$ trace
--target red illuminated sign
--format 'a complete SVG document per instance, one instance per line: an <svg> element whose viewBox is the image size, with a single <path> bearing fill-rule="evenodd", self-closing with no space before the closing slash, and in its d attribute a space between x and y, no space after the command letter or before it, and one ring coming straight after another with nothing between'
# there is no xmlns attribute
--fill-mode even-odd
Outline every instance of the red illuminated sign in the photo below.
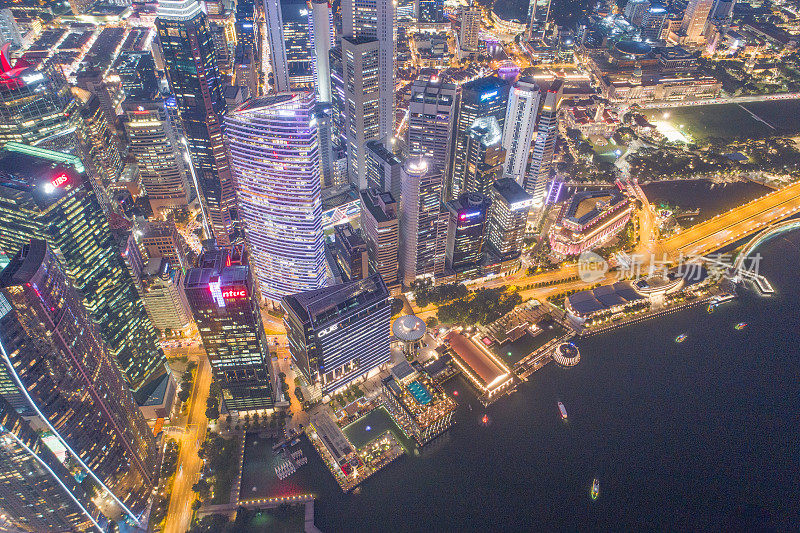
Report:
<svg viewBox="0 0 800 533"><path fill-rule="evenodd" d="M51 180L51 184L55 187L58 188L68 183L69 181L69 177L66 173L62 173L55 177Z"/></svg>
<svg viewBox="0 0 800 533"><path fill-rule="evenodd" d="M247 297L247 291L243 287L238 289L230 289L222 291L222 297L228 299L239 299Z"/></svg>

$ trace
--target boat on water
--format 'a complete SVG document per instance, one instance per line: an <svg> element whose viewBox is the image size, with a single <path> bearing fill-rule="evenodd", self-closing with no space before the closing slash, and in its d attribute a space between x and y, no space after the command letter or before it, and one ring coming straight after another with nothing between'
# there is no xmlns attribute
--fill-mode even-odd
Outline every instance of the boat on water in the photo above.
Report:
<svg viewBox="0 0 800 533"><path fill-rule="evenodd" d="M596 478L594 478L591 490L591 496L592 500L596 500L599 496L599 480Z"/></svg>
<svg viewBox="0 0 800 533"><path fill-rule="evenodd" d="M686 334L681 334L675 338L675 342L677 343L681 343L686 340L687 336Z"/></svg>
<svg viewBox="0 0 800 533"><path fill-rule="evenodd" d="M707 310L708 313L711 314L715 311L715 303L714 305L713 303L708 305Z"/></svg>
<svg viewBox="0 0 800 533"><path fill-rule="evenodd" d="M736 324L735 328L736 330L740 330L744 329L747 325L747 323L745 322L741 322L737 324Z"/></svg>
<svg viewBox="0 0 800 533"><path fill-rule="evenodd" d="M565 420L567 419L567 412L563 403L559 401L558 405L562 419Z"/></svg>

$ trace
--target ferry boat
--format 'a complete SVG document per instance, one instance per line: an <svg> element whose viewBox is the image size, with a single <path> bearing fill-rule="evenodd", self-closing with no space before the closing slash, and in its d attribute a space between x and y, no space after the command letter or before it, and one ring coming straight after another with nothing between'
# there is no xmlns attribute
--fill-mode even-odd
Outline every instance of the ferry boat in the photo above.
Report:
<svg viewBox="0 0 800 533"><path fill-rule="evenodd" d="M591 490L591 496L592 500L597 500L599 496L599 480L596 478L594 478Z"/></svg>
<svg viewBox="0 0 800 533"><path fill-rule="evenodd" d="M686 334L681 334L675 338L675 342L678 343L682 343L685 339L686 341L687 336Z"/></svg>
<svg viewBox="0 0 800 533"><path fill-rule="evenodd" d="M741 322L737 324L736 324L735 328L736 330L740 330L744 329L747 325L747 323L745 322Z"/></svg>
<svg viewBox="0 0 800 533"><path fill-rule="evenodd" d="M563 403L559 401L558 405L562 419L565 420L567 419L567 412Z"/></svg>

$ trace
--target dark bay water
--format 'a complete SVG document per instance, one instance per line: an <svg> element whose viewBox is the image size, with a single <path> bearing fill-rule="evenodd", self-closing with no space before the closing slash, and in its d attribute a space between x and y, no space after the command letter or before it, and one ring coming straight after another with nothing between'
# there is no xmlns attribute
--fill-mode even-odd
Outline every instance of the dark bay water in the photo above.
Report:
<svg viewBox="0 0 800 533"><path fill-rule="evenodd" d="M513 395L488 408L491 424L486 428L478 422L484 411L460 406L457 426L419 456L404 456L362 484L360 494L343 495L329 474L316 476L316 524L324 531L532 531L667 530L796 531L800 525L800 439L798 434L800 391L800 231L774 238L758 250L763 256L761 268L779 292L766 299L745 288L736 301L722 305L713 315L699 308L577 342L583 356L580 365L568 370L549 364ZM593 502L588 493L594 476L601 480L600 498ZM461 403L468 399L470 387L454 380ZM563 401L569 413L569 423L561 422L556 403ZM674 338L684 332L689 338L677 345ZM743 320L749 326L738 332L733 326ZM323 468L316 460L310 468Z"/></svg>
<svg viewBox="0 0 800 533"><path fill-rule="evenodd" d="M699 215L692 220L690 225L712 218L716 215L772 192L769 188L753 182L737 182L726 184L717 184L704 180L687 180L649 183L641 187L650 202L657 204L664 202L672 206L676 205L687 210L700 209Z"/></svg>

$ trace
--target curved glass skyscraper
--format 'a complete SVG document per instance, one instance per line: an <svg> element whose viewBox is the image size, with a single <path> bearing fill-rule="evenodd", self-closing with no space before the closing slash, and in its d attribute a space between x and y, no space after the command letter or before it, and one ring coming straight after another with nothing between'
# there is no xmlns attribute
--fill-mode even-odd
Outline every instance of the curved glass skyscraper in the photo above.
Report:
<svg viewBox="0 0 800 533"><path fill-rule="evenodd" d="M274 300L299 292L320 288L325 284L324 247L322 226L321 177L314 94L304 92L283 94L251 99L225 117L226 135L232 170L237 186L238 208L250 255L250 261L262 296Z"/></svg>

